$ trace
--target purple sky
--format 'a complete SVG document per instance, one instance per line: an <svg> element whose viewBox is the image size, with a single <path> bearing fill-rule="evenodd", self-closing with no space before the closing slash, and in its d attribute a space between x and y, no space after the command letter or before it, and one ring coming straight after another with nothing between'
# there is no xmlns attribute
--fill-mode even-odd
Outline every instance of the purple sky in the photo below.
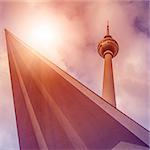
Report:
<svg viewBox="0 0 150 150"><path fill-rule="evenodd" d="M119 1L106 0L92 1L82 0L74 1L59 2L53 1L47 2L34 2L28 1L28 3L20 2L0 2L0 29L1 33L0 40L0 123L0 149L8 149L13 148L16 150L18 146L17 134L16 127L11 88L8 66L4 33L3 29L7 28L30 46L37 50L84 84L99 95L101 95L103 71L103 59L97 54L97 44L104 36L106 28L106 21L109 20L110 24L110 32L113 38L117 40L120 48L117 56L113 60L115 83L117 108L132 118L146 128L150 130L149 119L149 113L148 108L150 108L149 91L150 77L150 49L149 45L150 35L150 31L149 26L150 16L148 16L150 10L149 5L149 1L132 1L124 0L126 1L118 0ZM56 25L58 30L60 30L60 41L53 48L49 45L45 47L39 43L33 42L31 39L31 33L38 25L43 23L44 24L52 24Z"/></svg>

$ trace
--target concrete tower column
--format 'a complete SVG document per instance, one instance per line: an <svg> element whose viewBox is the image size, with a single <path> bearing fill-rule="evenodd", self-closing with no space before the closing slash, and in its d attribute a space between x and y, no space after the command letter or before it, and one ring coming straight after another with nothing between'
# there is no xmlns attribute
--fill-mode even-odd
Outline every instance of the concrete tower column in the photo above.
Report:
<svg viewBox="0 0 150 150"><path fill-rule="evenodd" d="M100 56L104 58L104 71L103 82L102 97L108 102L115 107L116 107L115 92L114 84L113 69L112 62L112 58L116 56L118 52L119 48L119 46L117 42L113 39L109 33L109 26L107 23L107 30L106 34L103 39L103 40L100 41L98 45L98 52L100 55Z"/></svg>
<svg viewBox="0 0 150 150"><path fill-rule="evenodd" d="M104 69L103 82L103 86L102 97L108 101L108 102L114 106L116 106L115 95L114 84L113 73L112 58L113 58L111 54L109 53L107 53L104 58L105 59L104 62L105 60L104 65Z"/></svg>

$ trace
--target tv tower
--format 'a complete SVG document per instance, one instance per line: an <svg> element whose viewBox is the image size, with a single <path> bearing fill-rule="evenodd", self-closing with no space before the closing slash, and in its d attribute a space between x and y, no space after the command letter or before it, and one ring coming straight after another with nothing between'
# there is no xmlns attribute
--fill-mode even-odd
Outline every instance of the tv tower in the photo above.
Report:
<svg viewBox="0 0 150 150"><path fill-rule="evenodd" d="M114 84L113 69L112 62L112 58L116 56L118 52L119 48L119 46L116 40L113 39L109 32L109 22L107 22L107 27L106 34L102 40L102 41L99 42L98 47L98 52L100 55L100 56L104 58L104 67L103 84L102 97L108 102L115 107L116 107L115 94Z"/></svg>

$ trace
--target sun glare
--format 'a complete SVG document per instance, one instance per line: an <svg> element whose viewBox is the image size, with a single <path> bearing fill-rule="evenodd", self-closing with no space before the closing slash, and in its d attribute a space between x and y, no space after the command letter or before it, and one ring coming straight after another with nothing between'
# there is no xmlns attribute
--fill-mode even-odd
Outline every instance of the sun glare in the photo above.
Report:
<svg viewBox="0 0 150 150"><path fill-rule="evenodd" d="M45 13L45 15L40 16L37 18L33 18L33 21L31 27L30 25L28 31L26 34L27 43L36 51L40 53L42 55L58 65L59 64L61 64L63 57L62 55L63 51L66 47L70 38L70 28L68 20L64 17L60 15L61 16L54 15L53 13L53 15Z"/></svg>
<svg viewBox="0 0 150 150"><path fill-rule="evenodd" d="M51 24L39 25L34 28L33 29L31 35L31 37L32 43L38 46L39 46L39 48L43 49L52 48L56 48L61 44L62 40L62 31L60 27L56 24L52 23L54 24Z"/></svg>
<svg viewBox="0 0 150 150"><path fill-rule="evenodd" d="M51 60L55 63L59 62L61 58L60 54L60 50L61 50L64 44L66 35L66 28L64 23L53 19L53 20L46 22L47 21L41 23L37 23L33 25L33 28L31 28L30 36L28 36L29 38L29 42L32 47L40 53Z"/></svg>

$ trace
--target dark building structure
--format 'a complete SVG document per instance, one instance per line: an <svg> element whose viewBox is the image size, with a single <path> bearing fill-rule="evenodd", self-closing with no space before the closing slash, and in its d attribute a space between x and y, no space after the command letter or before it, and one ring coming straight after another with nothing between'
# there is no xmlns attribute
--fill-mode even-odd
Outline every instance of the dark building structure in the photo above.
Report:
<svg viewBox="0 0 150 150"><path fill-rule="evenodd" d="M23 150L95 150L114 149L148 149L149 145L149 132L141 126L118 110L113 106L90 90L51 62L43 57L27 46L7 30L5 30L7 47L11 78L14 102L20 149Z"/></svg>

